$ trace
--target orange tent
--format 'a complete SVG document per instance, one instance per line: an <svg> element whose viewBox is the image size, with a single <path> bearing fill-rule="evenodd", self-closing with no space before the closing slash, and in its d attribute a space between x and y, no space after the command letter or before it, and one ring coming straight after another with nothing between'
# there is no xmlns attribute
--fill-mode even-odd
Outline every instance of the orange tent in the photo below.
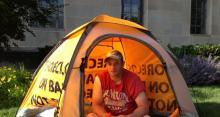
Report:
<svg viewBox="0 0 220 117"><path fill-rule="evenodd" d="M102 15L95 18L91 21L81 26L70 33L62 40L55 47L47 56L38 68L33 76L34 80L18 111L17 116L40 115L51 116L74 117L86 116L91 110L92 89L95 75L101 70L105 69L104 58L107 52L113 49L116 49L122 52L125 59L125 68L136 73L145 84L147 90L146 94L150 104L150 115L171 116L173 117L178 116L190 116L197 117L198 114L192 102L191 96L190 96L182 74L173 58L153 37L149 30L135 23L105 15Z"/></svg>

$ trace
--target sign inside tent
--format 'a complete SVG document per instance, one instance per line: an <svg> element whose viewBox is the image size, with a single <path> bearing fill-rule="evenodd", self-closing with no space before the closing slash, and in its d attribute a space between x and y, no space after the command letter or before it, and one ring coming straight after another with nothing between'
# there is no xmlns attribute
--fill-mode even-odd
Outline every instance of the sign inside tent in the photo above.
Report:
<svg viewBox="0 0 220 117"><path fill-rule="evenodd" d="M145 84L147 91L148 100L150 105L150 108L158 111L165 112L172 112L177 108L177 104L171 87L168 80L164 65L163 64L155 53L150 49L146 46L139 42L133 40L122 38L119 42L118 38L110 38L112 39L107 39L101 42L93 49L88 58L88 63L85 70L85 84L84 99L85 103L84 106L86 112L90 112L92 103L93 84L96 76L98 72L105 69L105 63L104 61L106 53L112 49L113 48L119 50L123 54L125 61L125 68L137 74Z"/></svg>

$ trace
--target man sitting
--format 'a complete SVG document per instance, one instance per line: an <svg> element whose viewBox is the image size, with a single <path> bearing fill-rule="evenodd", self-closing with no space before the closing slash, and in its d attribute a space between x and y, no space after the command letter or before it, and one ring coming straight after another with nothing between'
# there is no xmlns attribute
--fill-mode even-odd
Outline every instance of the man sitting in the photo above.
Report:
<svg viewBox="0 0 220 117"><path fill-rule="evenodd" d="M87 117L144 117L149 117L148 113L149 109L144 85L137 75L123 68L124 64L123 56L120 52L116 50L111 50L107 55L105 60L106 66L106 70L99 73L96 77L94 83L93 92L92 103L93 113L88 114Z"/></svg>

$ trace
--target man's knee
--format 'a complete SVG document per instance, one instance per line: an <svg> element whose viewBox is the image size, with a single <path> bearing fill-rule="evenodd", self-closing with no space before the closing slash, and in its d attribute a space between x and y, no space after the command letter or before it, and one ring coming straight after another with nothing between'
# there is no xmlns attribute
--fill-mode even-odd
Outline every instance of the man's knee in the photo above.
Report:
<svg viewBox="0 0 220 117"><path fill-rule="evenodd" d="M150 117L150 115L145 115L142 117Z"/></svg>
<svg viewBox="0 0 220 117"><path fill-rule="evenodd" d="M86 116L89 117L99 117L94 113L90 113Z"/></svg>

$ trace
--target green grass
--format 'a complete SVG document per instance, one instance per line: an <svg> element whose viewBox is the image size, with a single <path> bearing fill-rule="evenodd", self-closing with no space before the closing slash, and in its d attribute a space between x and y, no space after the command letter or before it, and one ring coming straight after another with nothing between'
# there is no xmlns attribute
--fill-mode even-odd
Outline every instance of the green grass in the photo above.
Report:
<svg viewBox="0 0 220 117"><path fill-rule="evenodd" d="M220 86L194 86L189 88L192 96L193 97L193 101L196 107L200 117L220 117ZM0 117L14 117L18 108L16 107L8 109L1 109L0 112Z"/></svg>
<svg viewBox="0 0 220 117"><path fill-rule="evenodd" d="M219 117L220 115L220 86L195 86L190 88L190 91L193 98L193 101L196 107L200 117Z"/></svg>
<svg viewBox="0 0 220 117"><path fill-rule="evenodd" d="M16 107L12 107L14 108L5 109L1 109L0 112L0 117L15 117L15 115L17 111L18 108Z"/></svg>

